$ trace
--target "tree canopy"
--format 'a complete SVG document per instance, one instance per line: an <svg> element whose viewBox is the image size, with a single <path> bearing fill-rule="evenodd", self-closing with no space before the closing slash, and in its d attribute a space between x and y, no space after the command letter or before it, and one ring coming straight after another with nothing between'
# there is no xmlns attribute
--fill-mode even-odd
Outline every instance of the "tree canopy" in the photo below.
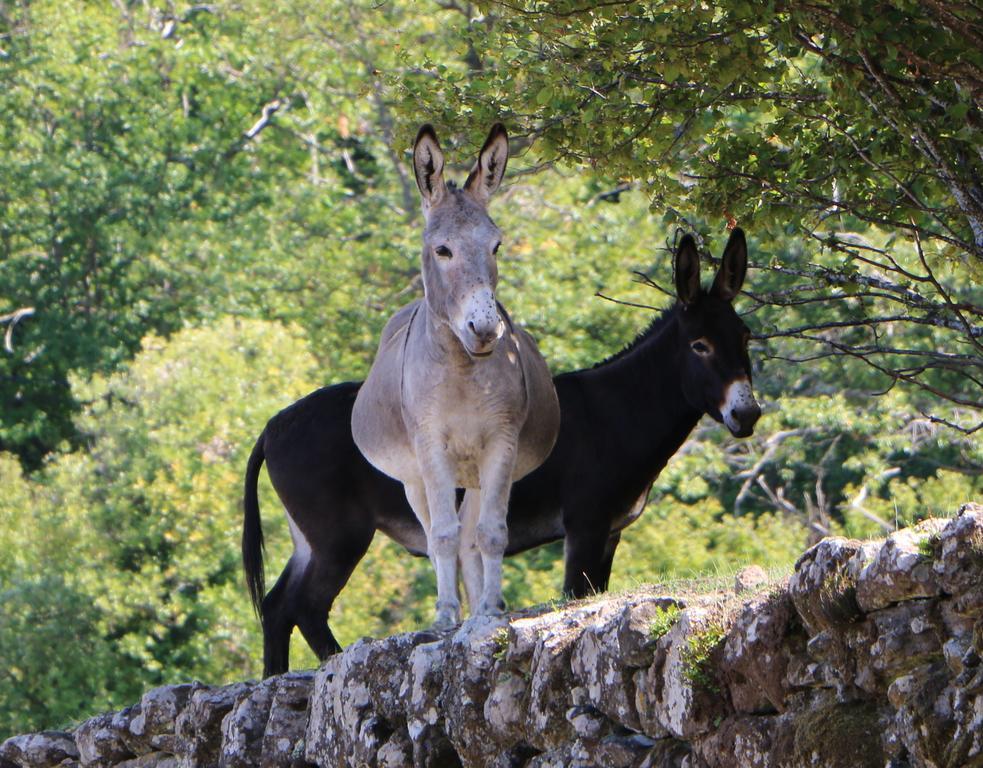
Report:
<svg viewBox="0 0 983 768"><path fill-rule="evenodd" d="M911 2L585 2L478 2L485 16L475 20L472 6L452 1L443 5L469 18L468 55L457 68L433 59L420 69L411 66L416 50L404 52L404 68L390 78L407 108L421 104L453 127L505 115L531 144L538 164L587 166L606 178L641 188L664 219L718 238L723 222L748 227L762 244L752 268L773 274L767 288L748 288L761 324L760 338L803 341L768 345L781 355L809 361L819 356L848 357L867 363L884 389L899 384L921 388L926 412L940 398L977 411L980 407L983 298L983 128L979 103L983 89L983 32L980 10L971 3ZM820 303L822 312L793 315L787 309ZM955 419L962 428L979 428L978 414ZM897 343L899 326L907 343Z"/></svg>

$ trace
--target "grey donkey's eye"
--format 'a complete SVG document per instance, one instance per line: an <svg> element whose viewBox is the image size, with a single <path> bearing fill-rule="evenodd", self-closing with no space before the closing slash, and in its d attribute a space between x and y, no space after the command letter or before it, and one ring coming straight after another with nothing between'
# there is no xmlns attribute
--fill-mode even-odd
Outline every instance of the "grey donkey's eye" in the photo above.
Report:
<svg viewBox="0 0 983 768"><path fill-rule="evenodd" d="M497 254L501 244L501 242L500 242L496 244L493 249L493 254Z"/></svg>
<svg viewBox="0 0 983 768"><path fill-rule="evenodd" d="M453 255L450 249L443 245L439 246L435 249L436 254L440 257L450 259Z"/></svg>

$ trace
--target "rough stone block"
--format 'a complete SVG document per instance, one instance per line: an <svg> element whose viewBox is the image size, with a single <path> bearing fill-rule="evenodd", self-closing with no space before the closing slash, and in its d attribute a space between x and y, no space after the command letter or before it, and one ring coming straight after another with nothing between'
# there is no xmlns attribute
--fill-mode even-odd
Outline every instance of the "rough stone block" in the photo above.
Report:
<svg viewBox="0 0 983 768"><path fill-rule="evenodd" d="M778 716L759 716L735 715L722 721L709 733L695 742L692 749L708 768L777 768L783 748L782 738L788 728L788 720Z"/></svg>
<svg viewBox="0 0 983 768"><path fill-rule="evenodd" d="M788 669L790 660L805 653L805 636L790 596L786 590L778 590L770 595L760 596L747 603L732 624L725 643L721 667L722 677L730 693L731 700L736 711L752 714L785 711L788 694L796 686L789 678Z"/></svg>
<svg viewBox="0 0 983 768"><path fill-rule="evenodd" d="M261 751L261 765L273 768L299 768L310 764L303 758L308 717L308 708L314 681L314 672L302 671L284 674L277 678Z"/></svg>
<svg viewBox="0 0 983 768"><path fill-rule="evenodd" d="M4 760L20 768L54 768L66 761L76 761L80 756L73 734L59 731L45 731L39 733L20 735L9 738L0 745L0 760Z"/></svg>
<svg viewBox="0 0 983 768"><path fill-rule="evenodd" d="M640 730L639 718L635 706L635 696L633 676L634 669L626 665L622 656L619 638L623 613L610 615L605 621L586 627L574 644L571 654L570 664L573 677L585 690L587 699L592 707L632 729Z"/></svg>
<svg viewBox="0 0 983 768"><path fill-rule="evenodd" d="M715 720L729 714L730 707L716 674L716 665L723 651L723 637L726 630L719 615L709 609L691 606L682 612L674 625L658 642L654 660L640 686L638 700L643 729L650 737L659 735L650 733L649 722L653 720L676 738L690 739L711 729ZM713 642L717 637L721 642Z"/></svg>
<svg viewBox="0 0 983 768"><path fill-rule="evenodd" d="M528 721L525 736L529 744L545 752L569 742L574 736L565 714L572 703L570 692L576 685L570 666L570 659L575 642L586 627L604 620L617 609L609 604L600 603L563 610L556 621L514 622L512 626L518 648L516 654L506 653L506 660L511 662L514 657L519 663L528 656L529 680Z"/></svg>
<svg viewBox="0 0 983 768"><path fill-rule="evenodd" d="M126 743L129 721L127 714L128 710L122 712L103 714L85 721L75 729L75 739L79 752L80 763L87 768L107 768L136 756Z"/></svg>
<svg viewBox="0 0 983 768"><path fill-rule="evenodd" d="M247 768L259 764L261 760L262 746L277 678L268 678L252 688L243 691L221 723L221 733L220 768Z"/></svg>
<svg viewBox="0 0 983 768"><path fill-rule="evenodd" d="M200 687L192 693L185 708L178 716L175 722L174 752L186 768L213 768L219 764L222 744L222 722L238 700L247 695L256 684L250 683L236 683L218 688Z"/></svg>
<svg viewBox="0 0 983 768"><path fill-rule="evenodd" d="M983 582L983 505L973 503L962 506L958 516L947 523L938 536L938 557L934 565L934 569L943 590L950 594L959 595L971 590L978 589Z"/></svg>
<svg viewBox="0 0 983 768"><path fill-rule="evenodd" d="M177 718L187 705L192 694L203 687L200 683L193 683L165 686L152 689L144 694L129 723L129 735L125 736L128 746L137 756L158 751L175 753L175 730Z"/></svg>
<svg viewBox="0 0 983 768"><path fill-rule="evenodd" d="M750 565L740 570L735 576L735 583L734 588L735 594L739 595L751 592L760 587L768 582L768 574L761 566L755 565Z"/></svg>
<svg viewBox="0 0 983 768"><path fill-rule="evenodd" d="M941 588L929 553L932 537L937 536L945 526L944 520L930 519L910 528L900 530L888 536L871 561L864 566L857 581L856 600L862 611L871 612L899 602L916 598L931 597L940 594Z"/></svg>
<svg viewBox="0 0 983 768"><path fill-rule="evenodd" d="M789 581L789 592L797 610L810 634L817 634L825 629L838 628L860 619L861 611L856 600L856 581L864 562L870 559L876 546L838 537L825 538L805 552L796 563L794 572Z"/></svg>
<svg viewBox="0 0 983 768"><path fill-rule="evenodd" d="M936 663L919 667L907 675L897 678L887 691L887 697L896 712L892 726L897 738L904 746L916 765L931 766L967 766L965 762L953 759L954 737L957 725L953 716L952 701L956 691L952 688L944 663Z"/></svg>

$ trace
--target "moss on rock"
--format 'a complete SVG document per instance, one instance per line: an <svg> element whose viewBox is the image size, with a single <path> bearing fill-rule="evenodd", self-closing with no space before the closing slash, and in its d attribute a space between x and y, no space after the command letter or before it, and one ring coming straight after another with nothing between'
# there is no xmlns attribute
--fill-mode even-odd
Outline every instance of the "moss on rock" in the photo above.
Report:
<svg viewBox="0 0 983 768"><path fill-rule="evenodd" d="M819 768L880 768L886 763L880 737L883 730L882 713L875 704L868 702L855 702L847 704L837 704L801 713L795 720L793 756L786 766L815 766Z"/></svg>

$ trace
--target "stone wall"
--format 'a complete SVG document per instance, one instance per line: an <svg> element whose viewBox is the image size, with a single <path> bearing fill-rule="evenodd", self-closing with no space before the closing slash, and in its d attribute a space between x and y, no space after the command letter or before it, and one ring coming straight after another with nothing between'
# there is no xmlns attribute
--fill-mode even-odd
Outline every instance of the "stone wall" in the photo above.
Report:
<svg viewBox="0 0 983 768"><path fill-rule="evenodd" d="M47 768L51 766L458 766L567 766L713 768L770 766L847 768L923 766L957 768L983 764L983 506L967 505L953 520L930 520L875 542L828 538L805 552L784 584L754 587L754 570L741 574L737 590L699 595L667 595L649 590L521 613L502 620L471 620L449 634L422 632L358 642L317 670L213 689L194 683L151 690L133 708L92 718L70 732L17 736L0 745L0 768Z"/></svg>

